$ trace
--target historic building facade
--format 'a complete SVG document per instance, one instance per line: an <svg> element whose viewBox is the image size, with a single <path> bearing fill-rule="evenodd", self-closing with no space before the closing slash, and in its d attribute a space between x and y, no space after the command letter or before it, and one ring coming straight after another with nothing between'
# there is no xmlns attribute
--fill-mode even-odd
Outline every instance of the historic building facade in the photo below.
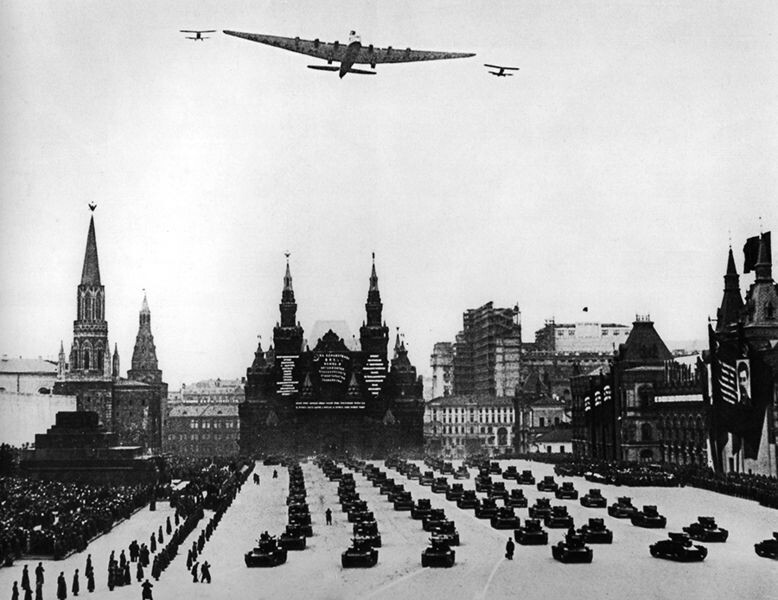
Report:
<svg viewBox="0 0 778 600"><path fill-rule="evenodd" d="M579 458L706 465L708 452L707 440L708 406L704 399L705 380L704 369L698 359L686 364L676 361L656 331L649 316L638 316L625 343L620 345L611 364L571 378L572 406L573 453Z"/></svg>
<svg viewBox="0 0 778 600"><path fill-rule="evenodd" d="M211 457L220 456L234 456L238 454L239 423L238 404L205 404L188 402L170 406L166 422L164 451L169 453L181 456Z"/></svg>
<svg viewBox="0 0 778 600"><path fill-rule="evenodd" d="M121 444L161 450L163 436L163 420L168 385L162 381L162 373L158 366L155 347L150 323L151 315L145 294L139 316L139 327L132 359L132 365L127 378L120 377L120 357L115 343L113 355L110 350L105 309L105 290L100 277L94 221L93 215L90 219L85 255L80 283L77 287L77 311L70 353L67 357L61 343L54 393L75 396L78 411L96 411L100 426L117 435Z"/></svg>
<svg viewBox="0 0 778 600"><path fill-rule="evenodd" d="M484 394L453 395L436 398L426 404L429 421L426 426L425 449L428 454L452 458L462 458L475 455L497 456L513 452L515 415L512 398L495 396Z"/></svg>
<svg viewBox="0 0 778 600"><path fill-rule="evenodd" d="M310 347L304 346L303 329L295 318L297 310L288 260L280 305L280 321L273 331L273 346L266 353L259 344L252 364L247 370L244 402L240 406L240 450L244 454L282 452L306 453L317 452L350 452L365 455L375 455L396 451L421 452L423 444L423 412L422 383L408 357L404 343L398 334L391 361L388 354L389 331L382 319L382 306L375 267L373 263L366 305L366 319L360 330L358 351L352 348L335 331L329 330Z"/></svg>
<svg viewBox="0 0 778 600"><path fill-rule="evenodd" d="M776 449L776 432L778 428L778 289L772 275L770 232L748 240L744 248L745 262L744 273L754 271L754 280L746 292L745 301L741 296L739 277L731 247L728 257L723 297L718 311L715 331L709 324L710 347L706 357L710 375L709 387L712 407L711 418L711 439L713 463L717 470L725 472L742 472L778 476L778 453Z"/></svg>

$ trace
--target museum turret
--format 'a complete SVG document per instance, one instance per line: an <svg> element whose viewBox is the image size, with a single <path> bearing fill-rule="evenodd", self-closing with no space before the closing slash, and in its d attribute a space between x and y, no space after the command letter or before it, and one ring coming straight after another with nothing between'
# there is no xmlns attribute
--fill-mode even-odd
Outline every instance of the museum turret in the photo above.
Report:
<svg viewBox="0 0 778 600"><path fill-rule="evenodd" d="M360 343L362 351L369 354L386 356L388 343L388 328L382 321L382 306L375 264L375 254L373 254L373 260L366 305L365 303L366 320L360 329Z"/></svg>
<svg viewBox="0 0 778 600"><path fill-rule="evenodd" d="M289 262L289 255L287 254L286 272L284 278L281 302L279 306L281 319L274 329L274 343L277 355L281 356L298 355L302 352L303 336L303 329L296 320L297 305L295 299Z"/></svg>

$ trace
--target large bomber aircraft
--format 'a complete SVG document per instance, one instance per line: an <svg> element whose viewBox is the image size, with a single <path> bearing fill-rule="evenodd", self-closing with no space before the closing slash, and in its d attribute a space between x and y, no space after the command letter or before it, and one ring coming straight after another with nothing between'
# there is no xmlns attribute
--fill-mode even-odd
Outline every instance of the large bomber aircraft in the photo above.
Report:
<svg viewBox="0 0 778 600"><path fill-rule="evenodd" d="M373 69L380 63L396 63L473 57L474 53L462 53L414 50L410 49L376 48L372 45L362 46L360 38L355 31L351 31L348 44L322 42L318 39L312 40L240 32L224 30L225 34L245 39L326 60L329 65L337 61L341 66L307 65L310 69L338 72L341 79L348 73L372 75L376 72L353 68L353 64L367 64Z"/></svg>

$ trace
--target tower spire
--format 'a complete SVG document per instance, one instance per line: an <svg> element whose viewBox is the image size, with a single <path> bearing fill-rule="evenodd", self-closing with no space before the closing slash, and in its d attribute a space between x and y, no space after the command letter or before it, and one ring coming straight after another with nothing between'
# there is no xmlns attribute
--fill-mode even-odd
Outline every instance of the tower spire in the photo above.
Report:
<svg viewBox="0 0 778 600"><path fill-rule="evenodd" d="M90 216L90 222L87 239L84 262L82 270L81 285L101 286L95 231L93 216Z"/></svg>
<svg viewBox="0 0 778 600"><path fill-rule="evenodd" d="M374 292L379 293L378 283L378 279L375 266L375 251L372 254L372 270L370 278L369 293Z"/></svg>
<svg viewBox="0 0 778 600"><path fill-rule="evenodd" d="M139 327L131 361L131 368L128 372L128 379L150 383L158 383L162 381L162 374L158 367L158 363L153 335L150 326L151 317L147 299L144 291L144 297L139 315Z"/></svg>
<svg viewBox="0 0 778 600"><path fill-rule="evenodd" d="M727 267L724 279L725 285L721 305L717 312L717 330L721 331L731 326L737 322L743 307L743 302L740 291L739 282L739 276L736 269L733 252L730 245L728 253Z"/></svg>

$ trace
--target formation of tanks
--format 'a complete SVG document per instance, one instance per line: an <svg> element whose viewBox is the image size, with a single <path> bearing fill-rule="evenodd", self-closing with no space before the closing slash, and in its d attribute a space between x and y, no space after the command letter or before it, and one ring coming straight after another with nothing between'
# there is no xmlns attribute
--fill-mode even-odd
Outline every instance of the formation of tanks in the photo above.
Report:
<svg viewBox="0 0 778 600"><path fill-rule="evenodd" d="M475 518L488 520L492 528L499 530L513 530L513 539L522 546L549 545L547 529L566 529L565 537L551 547L553 558L564 563L591 563L594 552L587 544L612 544L615 538L602 517L592 517L578 529L565 504L552 504L549 497L539 497L531 507L521 488L506 490L504 481L494 481L492 476L499 475L520 485L535 485L540 492L552 493L557 500L578 500L580 495L570 480L558 484L553 476L546 476L537 483L531 471L518 472L515 466L508 466L503 472L498 462L481 462L476 464L475 490L465 489L462 483L450 483L446 475L456 480L470 479L466 463L455 469L451 463L430 459L425 462L432 470L423 470L415 463L399 459L386 459L384 466L395 470L408 479L430 488L430 493L443 495L460 509L474 511ZM375 566L378 562L378 548L382 548L382 539L374 513L358 493L353 473L359 473L379 491L396 511L409 512L411 519L421 521L422 529L430 534L429 545L420 553L423 567L454 567L456 554L452 547L461 545L455 521L447 516L444 509L433 507L429 498L413 499L412 493L378 466L359 460L346 461L343 468L330 459L322 458L315 461L330 480L338 482L338 497L349 523L353 524L352 544L340 555L343 568ZM288 523L284 532L275 538L264 531L254 549L245 555L246 566L276 566L286 562L287 550L305 550L306 538L313 534L302 469L298 463L289 464ZM696 522L649 546L652 557L685 562L703 561L708 553L707 548L694 542L725 543L729 534L727 530L719 527L712 516L699 516ZM599 488L592 488L578 501L585 508L605 509L612 518L629 519L635 527L664 529L668 521L655 505L644 505L640 511L627 496L620 497L610 506ZM778 531L771 538L755 544L756 555L778 559ZM529 516L523 523L515 508L527 508ZM487 494L482 499L477 496L477 491Z"/></svg>

